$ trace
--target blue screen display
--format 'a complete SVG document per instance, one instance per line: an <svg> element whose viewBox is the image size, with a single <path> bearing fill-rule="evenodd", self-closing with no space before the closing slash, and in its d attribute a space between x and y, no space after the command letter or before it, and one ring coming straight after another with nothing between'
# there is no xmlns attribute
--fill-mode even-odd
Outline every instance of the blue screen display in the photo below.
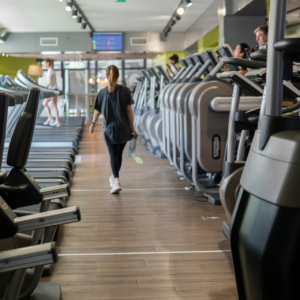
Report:
<svg viewBox="0 0 300 300"><path fill-rule="evenodd" d="M123 51L123 34L121 33L94 33L93 36L93 50L96 51Z"/></svg>

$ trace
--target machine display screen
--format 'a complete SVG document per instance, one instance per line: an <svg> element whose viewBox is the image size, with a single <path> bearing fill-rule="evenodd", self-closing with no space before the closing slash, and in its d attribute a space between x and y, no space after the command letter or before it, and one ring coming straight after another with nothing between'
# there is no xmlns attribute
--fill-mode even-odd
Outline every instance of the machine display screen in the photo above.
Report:
<svg viewBox="0 0 300 300"><path fill-rule="evenodd" d="M93 36L93 50L96 51L123 51L123 34L121 33L94 33Z"/></svg>

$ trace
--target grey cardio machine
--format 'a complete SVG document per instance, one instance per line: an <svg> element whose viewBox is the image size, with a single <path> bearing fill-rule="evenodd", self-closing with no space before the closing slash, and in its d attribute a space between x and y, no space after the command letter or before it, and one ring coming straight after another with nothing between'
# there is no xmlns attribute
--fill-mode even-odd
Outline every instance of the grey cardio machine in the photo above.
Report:
<svg viewBox="0 0 300 300"><path fill-rule="evenodd" d="M300 169L299 158L300 124L299 115L282 115L283 89L283 80L291 80L293 67L292 62L299 61L299 51L300 39L284 39L287 2L286 0L271 0L268 51L267 70L268 74L266 84L265 105L260 124L260 129L256 131L250 152L240 182L241 186L232 218L230 239L239 300L263 300L284 299L295 300L299 298L299 270L300 260L299 253L300 249L299 236L300 232L299 181Z"/></svg>

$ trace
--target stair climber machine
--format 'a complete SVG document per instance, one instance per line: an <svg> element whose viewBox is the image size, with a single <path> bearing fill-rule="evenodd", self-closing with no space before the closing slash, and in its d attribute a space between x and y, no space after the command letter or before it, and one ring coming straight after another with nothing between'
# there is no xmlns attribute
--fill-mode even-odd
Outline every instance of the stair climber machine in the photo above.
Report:
<svg viewBox="0 0 300 300"><path fill-rule="evenodd" d="M219 187L211 188L205 188L198 175L198 166L207 173L216 174L220 182L222 173L224 155L226 146L228 122L230 106L224 111L221 103L219 106L218 102L222 103L223 98L231 103L231 97L233 93L233 87L227 82L216 77L217 73L220 72L224 65L235 65L250 68L261 68L265 66L264 63L225 57L221 60L205 79L194 88L189 97L189 108L192 118L192 178L196 191L201 192L211 204L221 204L219 194ZM206 57L212 53L205 53Z"/></svg>
<svg viewBox="0 0 300 300"><path fill-rule="evenodd" d="M180 172L182 176L181 180L185 180L191 184L185 189L193 189L194 187L192 176L191 161L192 161L191 132L191 116L190 112L188 108L188 100L191 93L194 88L202 81L201 76L207 76L212 69L218 64L217 58L212 50L204 50L201 54L197 54L193 55L193 59L194 59L196 63L201 65L199 69L195 75L190 78L189 82L180 87L180 89L177 94L176 100L177 111L179 123L179 151L180 155L179 160ZM211 185L215 186L214 178L212 176L208 175L202 170L198 168L199 177L201 177L201 180L206 187ZM174 107L175 103L171 106ZM207 52L208 54L204 56Z"/></svg>
<svg viewBox="0 0 300 300"><path fill-rule="evenodd" d="M156 66L156 69L160 75L160 89L159 96L157 100L157 107L159 111L159 113L158 114L153 116L149 119L148 128L149 133L150 137L154 139L158 142L159 148L156 150L155 155L160 158L166 158L165 152L163 149L164 145L163 140L163 123L162 119L163 115L163 111L160 104L161 102L161 95L164 88L170 81L171 80L167 73L166 72L162 67L163 66Z"/></svg>
<svg viewBox="0 0 300 300"><path fill-rule="evenodd" d="M168 78L168 84L166 84L162 90L161 90L159 99L160 109L161 122L158 122L158 124L156 127L157 136L159 137L159 141L161 150L157 152L158 157L163 157L161 158L167 157L168 159L167 141L166 130L166 119L168 116L167 111L164 106L164 97L168 90L171 86L171 84L175 83L185 72L188 66L184 58L179 60L180 62L182 67L178 73L177 73L173 79L170 79L168 75L163 71L162 67L160 67L161 74L164 74L164 78ZM162 134L160 134L160 129L158 128L162 128L161 129Z"/></svg>
<svg viewBox="0 0 300 300"><path fill-rule="evenodd" d="M171 128L171 123L173 119L173 113L172 115L169 103L169 99L172 92L175 87L186 78L193 68L195 64L191 56L180 60L181 65L185 68L181 75L173 79L165 88L161 98L161 106L163 106L164 114L163 113L164 134L166 145L166 154L171 166L176 166L173 160L173 150L172 146L173 138L173 131L176 128Z"/></svg>
<svg viewBox="0 0 300 300"><path fill-rule="evenodd" d="M257 128L260 109L262 102L262 98L263 92L261 83L265 73L266 69L255 69L244 76L236 71L231 71L223 73L218 77L234 83L234 93L230 112L228 130L227 155L224 156L224 160L223 177L220 186L220 198L228 219L223 222L223 232L229 239L229 231L232 215L236 201L237 191L244 167L248 152L252 142L253 137L253 133ZM300 105L297 100L300 96L300 91L295 88L290 82L283 81L283 98L284 96L283 108L287 106L284 110L285 113L294 111ZM254 97L249 97L247 103L241 95L242 94L252 95ZM240 132L240 139L238 143L236 141L236 132ZM227 53L223 57L228 57L228 49L222 53ZM249 78L255 79L251 82ZM224 48L229 46L224 44ZM262 80L257 81L258 77ZM242 98L242 104L240 101Z"/></svg>
<svg viewBox="0 0 300 300"><path fill-rule="evenodd" d="M299 239L300 231L300 222L299 184L300 168L299 158L300 124L299 114L282 115L283 89L283 80L291 80L293 73L293 61L299 61L300 38L284 39L285 34L287 1L283 0L271 0L268 43L267 76L265 98L265 107L259 124L260 128L255 133L251 149L240 181L241 185L232 218L230 234L230 240L239 300L299 299L299 271L300 259L299 255L300 247Z"/></svg>
<svg viewBox="0 0 300 300"><path fill-rule="evenodd" d="M144 136L144 137L141 142L142 144L146 145L149 141L149 137L146 132L143 131L142 123L143 115L148 112L149 108L148 103L149 101L150 83L151 80L149 75L148 72L147 72L143 70L142 72L144 76L144 81L137 100L136 105L134 110L135 112L134 124L136 129L139 134L139 135Z"/></svg>
<svg viewBox="0 0 300 300"><path fill-rule="evenodd" d="M160 78L158 74L154 68L149 68L149 72L151 76L150 87L150 100L149 107L150 105L149 113L146 118L143 119L143 128L145 133L146 131L149 137L149 142L147 142L147 148L151 153L155 154L157 150L161 149L159 148L159 142L151 132L154 129L153 126L149 125L150 121L154 119L155 121L159 116L159 111L158 102L160 87Z"/></svg>

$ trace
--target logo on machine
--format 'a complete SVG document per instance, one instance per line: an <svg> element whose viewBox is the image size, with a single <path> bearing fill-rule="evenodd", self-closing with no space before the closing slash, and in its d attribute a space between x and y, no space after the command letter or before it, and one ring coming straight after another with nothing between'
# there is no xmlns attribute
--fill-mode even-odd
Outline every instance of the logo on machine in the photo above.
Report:
<svg viewBox="0 0 300 300"><path fill-rule="evenodd" d="M220 155L221 139L219 135L214 135L212 139L212 155L213 159L218 160L220 157Z"/></svg>
<svg viewBox="0 0 300 300"><path fill-rule="evenodd" d="M5 202L2 206L2 207L4 210L8 209L8 206Z"/></svg>

